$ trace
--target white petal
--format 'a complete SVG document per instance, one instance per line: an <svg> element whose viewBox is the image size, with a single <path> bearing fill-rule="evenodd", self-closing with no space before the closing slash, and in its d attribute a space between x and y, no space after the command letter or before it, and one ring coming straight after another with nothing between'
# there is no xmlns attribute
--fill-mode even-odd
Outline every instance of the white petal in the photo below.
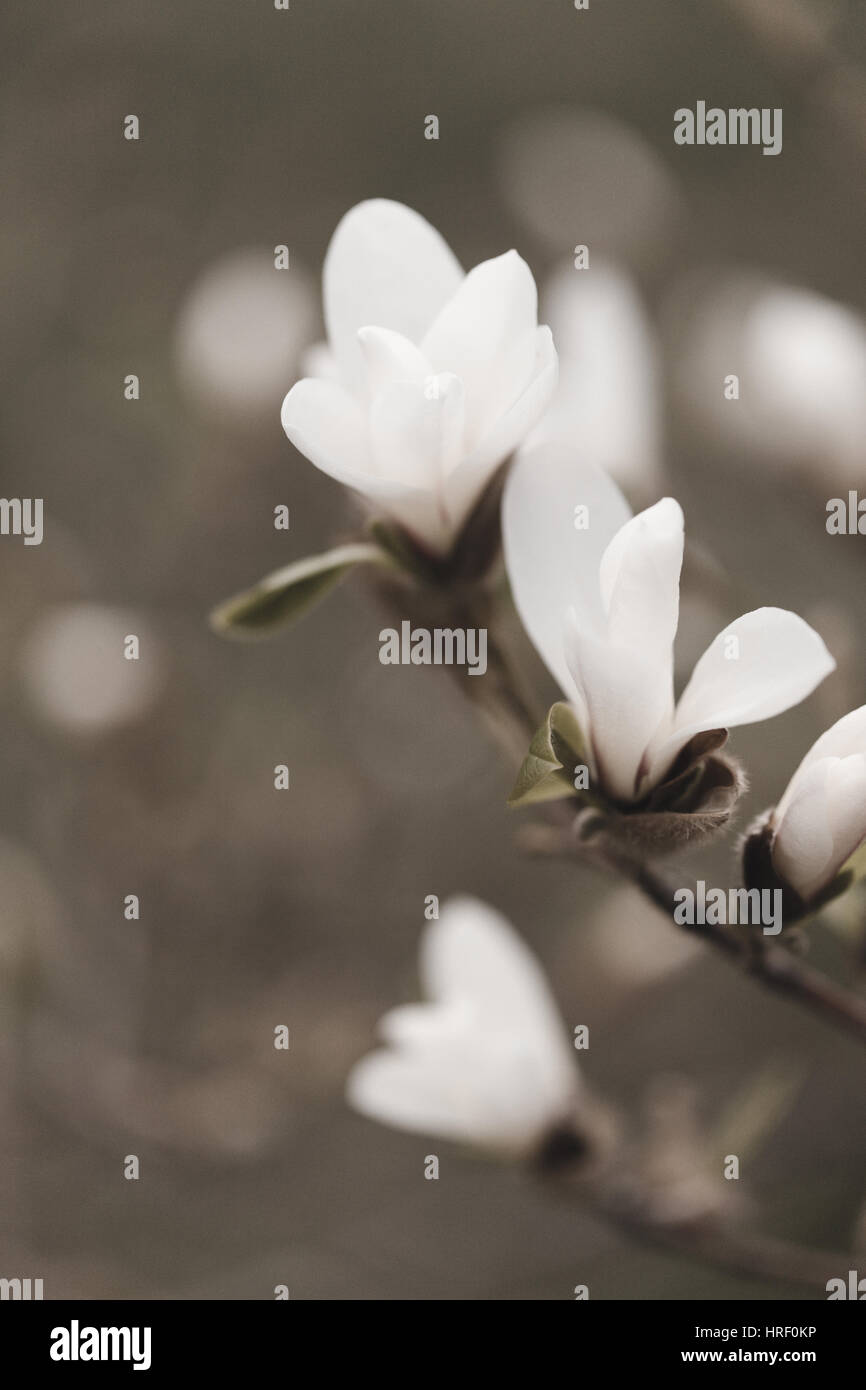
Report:
<svg viewBox="0 0 866 1390"><path fill-rule="evenodd" d="M496 421L476 449L449 474L445 484L449 512L458 523L464 520L499 466L524 439L543 412L555 388L557 373L557 357L549 328L542 327L537 330L536 344L537 350L535 374L524 392L510 409Z"/></svg>
<svg viewBox="0 0 866 1390"><path fill-rule="evenodd" d="M369 423L366 415L344 388L325 381L304 379L293 387L283 403L282 422L286 433L296 448L325 473L359 493L396 520L433 549L446 549L451 539L451 531L435 492L429 488L416 487L403 480L378 476L372 472L373 461L369 443Z"/></svg>
<svg viewBox="0 0 866 1390"><path fill-rule="evenodd" d="M467 444L472 449L492 426L515 403L531 381L536 362L537 292L530 269L515 250L478 265L468 274L454 297L444 306L420 346L436 371L452 371L464 381L467 404Z"/></svg>
<svg viewBox="0 0 866 1390"><path fill-rule="evenodd" d="M646 770L646 750L659 725L668 717L671 703L670 673L654 652L614 644L578 626L573 618L567 629L566 650L569 666L580 696L577 708L585 707L587 716L584 727L589 734L596 772L607 792L625 801L636 799L641 789L642 775Z"/></svg>
<svg viewBox="0 0 866 1390"><path fill-rule="evenodd" d="M409 339L392 330L369 326L359 329L358 336L365 364L369 394L372 399L387 387L398 381L423 382L432 374L430 366L425 357Z"/></svg>
<svg viewBox="0 0 866 1390"><path fill-rule="evenodd" d="M391 1044L418 1049L432 1042L464 1037L474 1018L474 1012L464 1000L446 1004L412 1004L399 1006L391 1010L379 1021L379 1032L383 1040Z"/></svg>
<svg viewBox="0 0 866 1390"><path fill-rule="evenodd" d="M611 641L638 645L670 647L676 634L679 610L679 589L684 540L683 510L673 498L664 498L652 507L631 518L612 539L601 560L599 579L602 601L608 616L608 634Z"/></svg>
<svg viewBox="0 0 866 1390"><path fill-rule="evenodd" d="M357 1110L381 1122L413 1132L436 1134L448 1139L473 1142L479 1126L474 1107L456 1097L449 1072L431 1066L424 1055L387 1050L381 1050L362 1058L351 1071L347 1083L347 1099Z"/></svg>
<svg viewBox="0 0 866 1390"><path fill-rule="evenodd" d="M410 208L391 200L377 199L361 203L349 211L337 226L326 256L323 275L324 312L328 337L346 382L356 387L363 379L363 366L357 332L367 324L393 329L418 344L442 306L457 290L464 276L461 267L442 237L424 218Z"/></svg>
<svg viewBox="0 0 866 1390"><path fill-rule="evenodd" d="M834 870L839 870L866 837L866 757L861 754L853 754L847 757L832 760L827 779L827 811L834 844Z"/></svg>
<svg viewBox="0 0 866 1390"><path fill-rule="evenodd" d="M866 704L844 716L820 736L802 760L792 777L784 794L778 803L774 817L778 823L796 789L799 778L812 764L822 758L829 757L843 758L856 753L866 753Z"/></svg>
<svg viewBox="0 0 866 1390"><path fill-rule="evenodd" d="M578 440L573 447L553 441L519 452L506 482L503 503L503 535L507 570L517 609L527 633L565 694L573 698L575 686L566 661L564 640L567 614L574 606L581 627L603 633L605 617L600 598L598 575L601 558L610 540L631 515L627 504L614 483L597 469L582 467L577 458ZM587 507L589 523L587 529L575 528L575 508Z"/></svg>
<svg viewBox="0 0 866 1390"><path fill-rule="evenodd" d="M483 1027L509 1034L540 1060L558 1094L574 1091L576 1074L571 1052L567 1045L559 1013L538 962L502 915L476 899L461 897L444 904L439 921L430 924L422 941L421 973L426 992L434 999L446 1001L471 1001Z"/></svg>
<svg viewBox="0 0 866 1390"><path fill-rule="evenodd" d="M396 381L376 398L370 411L370 429L374 471L379 476L408 486L427 497L424 517L415 514L406 523L429 547L445 551L455 536L455 523L447 508L443 480L460 454L463 425L463 386L456 377L443 375L420 383Z"/></svg>
<svg viewBox="0 0 866 1390"><path fill-rule="evenodd" d="M806 901L833 873L834 841L827 815L827 782L831 759L822 759L811 767L801 780L797 795L792 800L773 840L772 853L774 867L784 881L791 884Z"/></svg>
<svg viewBox="0 0 866 1390"><path fill-rule="evenodd" d="M471 1000L487 1019L524 1024L527 1016L534 1017L539 1010L548 1019L559 1019L543 973L535 958L502 914L480 900L467 896L451 898L442 908L440 918L426 927L421 946L421 977L425 992L436 1001Z"/></svg>
<svg viewBox="0 0 866 1390"><path fill-rule="evenodd" d="M383 390L373 403L370 414L370 430L376 475L440 492L444 476L453 466L461 448L463 417L463 387L458 378L444 374L422 382L398 381Z"/></svg>
<svg viewBox="0 0 866 1390"><path fill-rule="evenodd" d="M656 773L662 773L676 754L696 732L757 722L775 716L803 700L836 666L820 636L795 613L776 608L763 608L743 615L718 635L697 664L676 709L674 733L654 750L653 765Z"/></svg>
<svg viewBox="0 0 866 1390"><path fill-rule="evenodd" d="M354 398L339 384L319 379L305 378L294 385L285 398L282 406L281 417L283 428L291 442L318 468L341 481L355 487L363 487L371 466L367 418Z"/></svg>

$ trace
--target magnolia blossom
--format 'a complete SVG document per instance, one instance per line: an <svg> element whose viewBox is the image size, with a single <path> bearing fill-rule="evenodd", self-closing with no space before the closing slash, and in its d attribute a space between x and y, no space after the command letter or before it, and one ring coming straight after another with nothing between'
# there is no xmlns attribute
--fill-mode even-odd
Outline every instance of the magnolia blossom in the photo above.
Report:
<svg viewBox="0 0 866 1390"><path fill-rule="evenodd" d="M405 527L429 550L446 553L491 476L537 421L556 387L557 360L549 328L537 326L537 290L529 268L515 250L482 263L466 275L439 233L415 211L386 199L356 205L340 222L329 246L323 272L324 313L329 346L310 358L317 376L297 382L283 402L282 424L290 440L315 466L352 488Z"/></svg>
<svg viewBox="0 0 866 1390"><path fill-rule="evenodd" d="M806 903L833 880L844 864L866 838L866 706L862 706L839 720L817 740L799 765L768 822L773 866L781 879L792 886Z"/></svg>
<svg viewBox="0 0 866 1390"><path fill-rule="evenodd" d="M550 1132L572 1116L581 1094L579 1073L556 1008L539 965L504 918L490 907L469 897L453 899L443 907L441 918L427 926L421 944L420 974L431 1003L399 1007L386 1015L379 1026L387 1047L360 1060L349 1077L347 1092L350 1103L366 1115L396 1127L465 1142L517 1156L528 1156Z"/></svg>
<svg viewBox="0 0 866 1390"><path fill-rule="evenodd" d="M503 522L506 562L517 608L531 639L575 709L587 742L594 783L620 802L636 802L657 784L696 734L764 720L801 701L835 666L821 638L796 614L777 608L763 608L742 616L720 633L702 656L678 702L674 701L673 644L678 622L680 572L683 553L683 516L679 503L668 497L634 517L614 483L600 471L578 467L567 447L550 443L523 452L512 470L505 490Z"/></svg>

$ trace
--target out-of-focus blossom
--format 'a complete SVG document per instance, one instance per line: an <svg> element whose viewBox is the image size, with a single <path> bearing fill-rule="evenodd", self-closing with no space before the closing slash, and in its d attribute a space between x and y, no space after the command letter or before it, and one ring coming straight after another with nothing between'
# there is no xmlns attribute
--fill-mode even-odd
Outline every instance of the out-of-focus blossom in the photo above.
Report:
<svg viewBox="0 0 866 1390"><path fill-rule="evenodd" d="M164 664L159 644L141 614L85 602L59 606L48 611L29 634L20 656L20 670L26 689L41 714L53 724L75 731L94 733L136 721L150 709L164 682ZM134 650L125 640L131 636L138 638L138 660L124 654Z"/></svg>
<svg viewBox="0 0 866 1390"><path fill-rule="evenodd" d="M211 264L191 288L181 310L176 329L175 354L181 382L207 408L240 417L265 418L277 408L285 391L285 381L297 371L300 355L315 335L316 313L315 295L309 275L294 264L289 270L276 270L272 251L249 248L231 252Z"/></svg>
<svg viewBox="0 0 866 1390"><path fill-rule="evenodd" d="M501 914L473 898L455 898L443 907L440 919L429 924L422 939L420 967L423 987L432 1002L400 1007L386 1015L379 1026L387 1047L360 1060L348 1080L348 1101L364 1114L398 1128L439 1136L518 1157L530 1157L550 1133L569 1122L581 1101L581 1084L574 1056L546 982L536 961Z"/></svg>
<svg viewBox="0 0 866 1390"><path fill-rule="evenodd" d="M639 295L629 276L619 268L593 260L589 269L579 271L569 264L561 268L547 281L542 294L542 311L552 330L559 359L559 384L552 402L532 436L532 443L554 438L569 443L582 461L603 468L632 496L647 498L658 493L661 476L661 396L658 365L658 346Z"/></svg>
<svg viewBox="0 0 866 1390"><path fill-rule="evenodd" d="M538 326L536 286L529 268L514 250L483 263L466 275L439 233L412 209L388 200L371 200L350 210L336 229L325 259L323 294L329 351L314 354L318 376L297 382L284 401L281 418L288 437L309 460L401 524L428 550L447 553L493 473L536 423L552 395L556 380L556 356L549 328Z"/></svg>
<svg viewBox="0 0 866 1390"><path fill-rule="evenodd" d="M709 424L722 438L754 451L769 463L787 471L794 467L811 472L822 485L854 486L862 478L866 450L866 322L846 306L805 289L785 286L759 276L732 273L715 275L711 283L689 278L673 298L668 316L675 347L675 380L685 408L694 413L702 427ZM725 396L725 381L732 376L738 377L739 398Z"/></svg>
<svg viewBox="0 0 866 1390"><path fill-rule="evenodd" d="M674 178L657 153L633 128L598 111L559 106L523 114L506 129L499 152L500 186L514 216L538 239L558 255L575 244L588 245L592 261L596 248L604 248L605 254L632 265L649 263L669 253L671 228L678 211L679 197Z"/></svg>
<svg viewBox="0 0 866 1390"><path fill-rule="evenodd" d="M817 740L798 766L779 802L766 823L773 868L782 882L791 886L805 904L811 901L831 883L848 859L866 839L866 705L842 717Z"/></svg>
<svg viewBox="0 0 866 1390"><path fill-rule="evenodd" d="M698 662L678 702L674 703L673 643L678 623L680 573L683 551L683 516L679 503L668 497L633 518L616 485L600 471L575 465L574 453L560 444L546 444L521 452L506 484L503 518L506 563L517 608L530 637L577 713L591 760L592 785L620 803L636 802L658 784L696 737L769 718L801 701L835 666L821 638L796 614L777 608L763 608L740 617L719 634Z"/></svg>

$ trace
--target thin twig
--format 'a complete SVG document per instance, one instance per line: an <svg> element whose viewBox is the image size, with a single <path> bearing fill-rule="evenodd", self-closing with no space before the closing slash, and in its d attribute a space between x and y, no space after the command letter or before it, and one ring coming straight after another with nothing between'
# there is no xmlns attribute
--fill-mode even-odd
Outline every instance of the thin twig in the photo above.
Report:
<svg viewBox="0 0 866 1390"><path fill-rule="evenodd" d="M623 1212L594 1202L593 1208L625 1233L642 1243L660 1248L747 1276L810 1288L817 1295L826 1296L826 1284L832 1278L843 1276L851 1261L851 1256L801 1245L771 1236L713 1223L664 1224L645 1219L636 1213Z"/></svg>

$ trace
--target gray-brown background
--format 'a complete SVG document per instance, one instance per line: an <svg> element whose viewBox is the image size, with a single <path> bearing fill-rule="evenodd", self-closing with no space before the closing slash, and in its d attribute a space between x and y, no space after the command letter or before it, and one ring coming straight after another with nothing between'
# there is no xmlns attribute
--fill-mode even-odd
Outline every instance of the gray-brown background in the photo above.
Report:
<svg viewBox="0 0 866 1390"><path fill-rule="evenodd" d="M864 1194L862 1064L855 1047L701 954L668 958L670 932L583 871L520 860L502 802L511 778L441 673L380 667L374 604L351 582L294 631L268 645L236 647L208 632L208 608L270 568L327 545L352 522L349 498L290 449L279 427L280 390L252 422L195 407L175 372L175 326L192 283L222 252L284 243L314 277L338 216L364 196L392 196L414 205L442 230L466 266L516 244L541 279L557 258L502 193L503 136L550 102L600 110L633 126L668 165L681 193L675 218L632 264L651 306L660 305L684 268L744 261L862 307L864 140L856 81L846 100L806 28L744 25L739 7L691 0L596 1L581 15L565 0L294 0L287 14L263 0L81 0L69 8L39 1L6 10L2 48L3 495L45 497L45 544L0 543L3 780L0 786L0 899L2 1024L0 1274L44 1277L46 1296L269 1298L280 1282L297 1298L567 1298L578 1281L600 1298L766 1297L793 1294L641 1250L502 1170L425 1139L389 1132L346 1111L341 1087L385 1007L416 997L415 952L425 894L472 891L503 907L549 967L567 1025L591 1025L590 1081L630 1109L659 1071L690 1076L710 1125L768 1059L796 1071L800 1088L777 1133L754 1154L745 1181L768 1229L818 1243L845 1244ZM667 464L692 537L712 550L757 600L830 616L851 647L844 680L777 721L736 735L754 784L740 824L776 797L795 761L825 724L866 697L861 637L863 542L825 536L821 492L771 477L669 411ZM68 599L118 605L137 614L163 656L164 688L139 720L78 734L41 714L21 673L22 651L46 611ZM785 152L677 150L671 114L694 101L785 107ZM814 4L848 64L864 54L862 8ZM742 609L737 595L700 610L682 645L688 657ZM851 952L827 932L812 947L829 970L851 973ZM728 846L701 860L707 877L726 873ZM274 793L272 767L290 764L292 792ZM141 894L141 922L123 921L123 896ZM292 531L274 532L272 508L291 505ZM120 138L126 113L142 118L138 144ZM273 1051L274 1024L290 1025L291 1052ZM423 1181L423 1155L440 1154L440 1182ZM126 373L141 374L142 400L122 399ZM140 1155L141 1181L123 1180L123 1156ZM423 141L426 113L440 115L440 142Z"/></svg>

